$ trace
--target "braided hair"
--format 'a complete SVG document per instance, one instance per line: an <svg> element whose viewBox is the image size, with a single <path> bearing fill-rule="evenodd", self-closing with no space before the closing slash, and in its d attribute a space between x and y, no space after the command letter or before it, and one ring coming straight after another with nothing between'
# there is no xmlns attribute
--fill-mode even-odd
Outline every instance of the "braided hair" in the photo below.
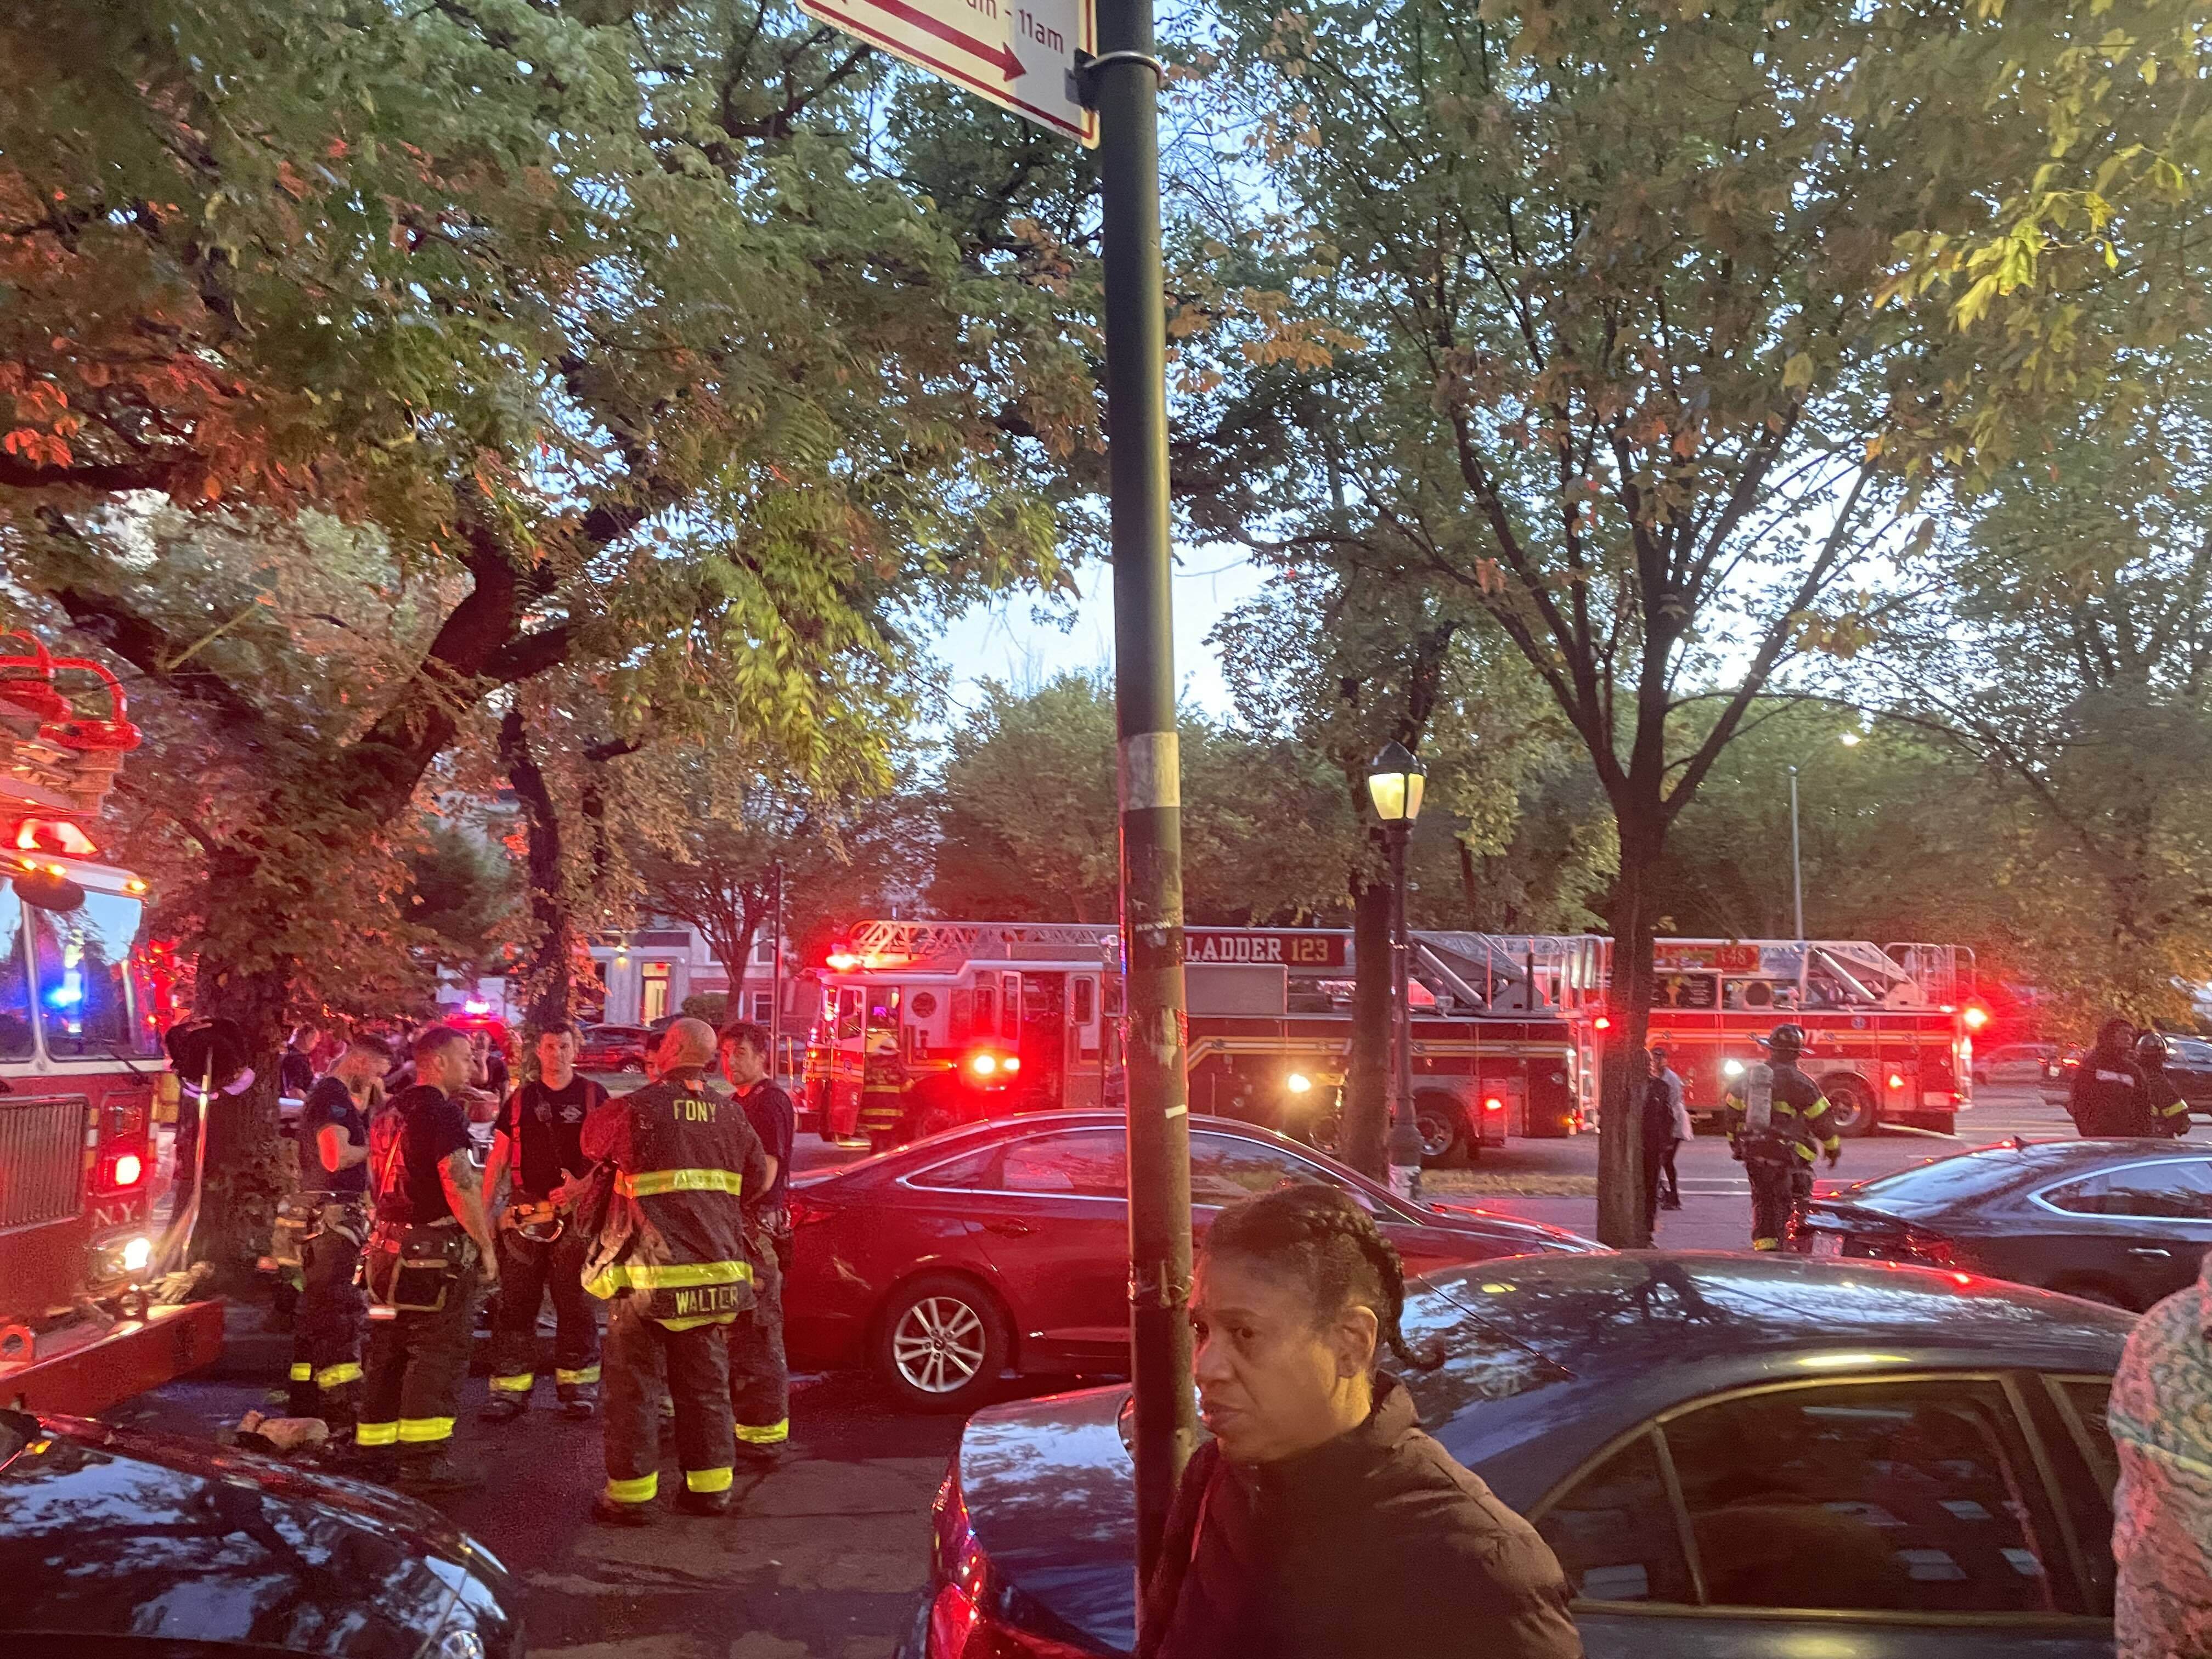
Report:
<svg viewBox="0 0 2212 1659"><path fill-rule="evenodd" d="M1203 1237L1202 1253L1210 1259L1235 1255L1300 1275L1312 1293L1319 1321L1328 1321L1351 1305L1364 1306L1376 1316L1382 1344L1411 1370L1431 1371L1441 1364L1443 1356L1433 1340L1417 1350L1408 1346L1400 1328L1405 1301L1404 1266L1397 1250L1380 1232L1370 1213L1345 1192L1310 1181L1288 1180L1274 1188L1225 1209Z"/></svg>

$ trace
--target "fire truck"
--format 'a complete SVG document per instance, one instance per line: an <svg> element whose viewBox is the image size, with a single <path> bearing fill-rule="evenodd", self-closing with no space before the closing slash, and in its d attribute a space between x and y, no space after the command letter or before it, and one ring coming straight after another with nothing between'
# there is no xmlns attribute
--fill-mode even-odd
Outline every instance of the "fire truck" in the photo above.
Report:
<svg viewBox="0 0 2212 1659"><path fill-rule="evenodd" d="M879 1148L1004 1113L1116 1105L1123 1097L1117 1026L1121 1008L1118 939L1110 925L959 921L861 922L817 971L821 1007L808 1042L804 1109L825 1139L865 1135ZM1514 1136L1572 1133L1595 1108L1595 1056L1607 941L1591 936L1519 937L1429 932L1417 935L1410 988L1415 1107L1429 1162L1455 1164ZM1330 930L1189 928L1185 934L1191 1109L1264 1123L1328 1145L1352 1039L1352 935Z"/></svg>
<svg viewBox="0 0 2212 1659"><path fill-rule="evenodd" d="M198 1277L178 1271L185 1229L166 1225L164 1182L156 1176L162 1136L156 1096L174 1101L160 1040L168 1018L160 948L145 933L145 881L100 860L94 838L100 805L121 756L137 743L112 675L92 662L52 657L34 640L25 654L0 657L0 935L9 941L0 963L0 1403L83 1415L212 1361L221 1349L222 1304L191 1296ZM90 679L107 693L106 714L87 718L65 687Z"/></svg>
<svg viewBox="0 0 2212 1659"><path fill-rule="evenodd" d="M1840 1133L1862 1136L1883 1123L1950 1133L1957 1112L1971 1109L1973 1037L1989 1017L1975 996L1974 954L1966 947L1925 943L1662 939L1654 946L1655 995L1649 1040L1666 1045L1694 1114L1718 1113L1731 1080L1761 1056L1757 1040L1785 1021L1803 1026L1809 1040L1800 1066L1821 1085Z"/></svg>

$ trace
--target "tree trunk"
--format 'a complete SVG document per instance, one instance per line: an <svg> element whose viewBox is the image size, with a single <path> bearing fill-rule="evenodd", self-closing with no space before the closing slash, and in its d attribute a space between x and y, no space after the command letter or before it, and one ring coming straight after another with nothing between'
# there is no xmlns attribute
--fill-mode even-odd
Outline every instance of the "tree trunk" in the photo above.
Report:
<svg viewBox="0 0 2212 1659"><path fill-rule="evenodd" d="M1663 848L1662 807L1654 802L1615 813L1620 829L1620 860L1611 915L1614 953L1607 1009L1611 1022L1601 1054L1597 1232L1600 1241L1613 1248L1647 1248L1651 1241L1644 1214L1641 1128L1643 1096L1649 1073L1644 1055L1655 986L1652 965L1653 890Z"/></svg>
<svg viewBox="0 0 2212 1659"><path fill-rule="evenodd" d="M530 1036L564 1024L573 1017L572 974L574 949L574 929L562 889L562 836L558 817L546 781L532 753L520 710L510 707L502 719L498 743L510 784L524 809L529 904L535 934L525 972L526 1025Z"/></svg>
<svg viewBox="0 0 2212 1659"><path fill-rule="evenodd" d="M1386 882L1367 879L1358 882L1354 896L1355 981L1352 1034L1341 1099L1338 1151L1345 1163L1378 1181L1387 1180L1386 1134L1391 1029L1390 887Z"/></svg>

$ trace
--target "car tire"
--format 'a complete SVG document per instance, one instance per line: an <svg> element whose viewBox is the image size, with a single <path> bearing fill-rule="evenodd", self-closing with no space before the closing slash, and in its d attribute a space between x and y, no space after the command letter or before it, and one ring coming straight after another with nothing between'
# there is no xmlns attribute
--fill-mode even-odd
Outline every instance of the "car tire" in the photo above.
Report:
<svg viewBox="0 0 2212 1659"><path fill-rule="evenodd" d="M875 1346L875 1370L894 1395L910 1410L963 1413L981 1404L994 1389L1012 1353L1009 1323L995 1297L973 1279L955 1273L925 1273L900 1286L889 1299L878 1322Z"/></svg>
<svg viewBox="0 0 2212 1659"><path fill-rule="evenodd" d="M1830 1107L1830 1120L1834 1133L1844 1138L1858 1138L1872 1133L1877 1122L1877 1109L1874 1091L1861 1079L1851 1074L1823 1079L1820 1088Z"/></svg>
<svg viewBox="0 0 2212 1659"><path fill-rule="evenodd" d="M2109 1282L2100 1279L2060 1279L2048 1287L2057 1292L2131 1313L2140 1311L2136 1304Z"/></svg>
<svg viewBox="0 0 2212 1659"><path fill-rule="evenodd" d="M1460 1103L1452 1097L1433 1091L1415 1095L1415 1121L1423 1139L1422 1164L1424 1168L1443 1169L1461 1167L1467 1160L1468 1127Z"/></svg>
<svg viewBox="0 0 2212 1659"><path fill-rule="evenodd" d="M624 1074L644 1074L647 1070L645 1060L641 1055L633 1055L624 1059L618 1070Z"/></svg>

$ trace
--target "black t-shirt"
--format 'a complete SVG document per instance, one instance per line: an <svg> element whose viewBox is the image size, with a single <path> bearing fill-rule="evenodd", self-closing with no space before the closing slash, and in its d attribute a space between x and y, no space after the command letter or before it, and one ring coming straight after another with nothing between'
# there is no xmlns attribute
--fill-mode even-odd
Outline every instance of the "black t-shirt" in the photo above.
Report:
<svg viewBox="0 0 2212 1659"><path fill-rule="evenodd" d="M770 1213L781 1212L787 1206L796 1120L795 1109L788 1096L775 1084L764 1080L749 1091L738 1091L735 1095L765 1152L777 1162L777 1170L763 1203Z"/></svg>
<svg viewBox="0 0 2212 1659"><path fill-rule="evenodd" d="M377 1116L370 1133L370 1166L378 1221L397 1225L425 1224L453 1217L441 1177L441 1165L453 1153L471 1146L466 1115L459 1103L434 1087L416 1084L392 1097Z"/></svg>
<svg viewBox="0 0 2212 1659"><path fill-rule="evenodd" d="M343 1083L335 1076L325 1076L316 1083L307 1095L302 1109L300 1133L304 1148L301 1158L307 1188L349 1198L362 1195L368 1189L368 1164L360 1163L332 1172L323 1163L319 1144L320 1129L333 1126L344 1131L346 1144L359 1146L368 1143L367 1121Z"/></svg>
<svg viewBox="0 0 2212 1659"><path fill-rule="evenodd" d="M538 1200L544 1198L568 1176L584 1175L591 1166L580 1146L580 1127L586 1115L607 1098L604 1087L580 1076L574 1076L565 1088L554 1091L539 1080L526 1081L506 1100L495 1123L495 1132L514 1139L517 1160L513 1179L517 1191Z"/></svg>
<svg viewBox="0 0 2212 1659"><path fill-rule="evenodd" d="M282 1056L280 1062L280 1086L284 1093L304 1098L313 1088L317 1079L311 1058L306 1051L289 1048Z"/></svg>

